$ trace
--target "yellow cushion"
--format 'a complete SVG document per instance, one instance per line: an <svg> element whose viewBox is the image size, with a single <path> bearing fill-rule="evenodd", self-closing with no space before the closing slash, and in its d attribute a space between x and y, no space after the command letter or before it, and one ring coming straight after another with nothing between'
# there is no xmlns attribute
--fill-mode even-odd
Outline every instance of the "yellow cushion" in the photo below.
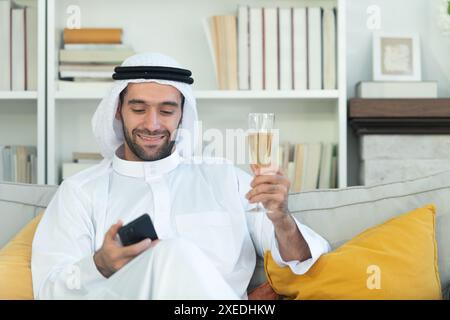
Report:
<svg viewBox="0 0 450 320"><path fill-rule="evenodd" d="M33 293L31 271L31 255L32 243L37 226L42 216L43 212L38 215L22 229L4 248L0 250L0 299L33 299Z"/></svg>
<svg viewBox="0 0 450 320"><path fill-rule="evenodd" d="M442 299L437 260L437 246L435 238L435 205L428 205L397 217L375 227L368 229L334 251L320 257L305 275L297 275L292 273L289 267L281 267L273 260L270 251L265 252L265 272L271 285L277 293L288 299L436 299Z"/></svg>

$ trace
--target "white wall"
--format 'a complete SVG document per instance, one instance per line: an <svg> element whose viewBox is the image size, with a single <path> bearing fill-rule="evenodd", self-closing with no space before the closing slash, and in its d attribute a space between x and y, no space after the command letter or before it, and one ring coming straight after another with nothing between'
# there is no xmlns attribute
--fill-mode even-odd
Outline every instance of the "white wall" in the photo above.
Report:
<svg viewBox="0 0 450 320"><path fill-rule="evenodd" d="M371 5L379 6L381 14L381 32L415 32L419 33L421 41L422 67L422 79L439 81L439 97L450 97L450 37L443 36L437 26L437 16L436 9L441 0L347 0L347 85L349 97L353 97L355 84L360 80L372 80L372 31L367 28L366 24L368 17L366 10Z"/></svg>
<svg viewBox="0 0 450 320"><path fill-rule="evenodd" d="M443 36L437 26L437 6L443 0L347 0L347 83L348 97L352 98L355 94L355 86L359 81L372 79L372 30L368 30L367 23L368 15L366 11L369 6L374 5L379 6L381 15L381 32L418 32L421 40L422 70L422 80L438 81L438 91L439 97L450 97L450 37ZM357 140L349 127L348 150L349 155L348 159L349 185L354 185L358 183L359 160L358 155Z"/></svg>

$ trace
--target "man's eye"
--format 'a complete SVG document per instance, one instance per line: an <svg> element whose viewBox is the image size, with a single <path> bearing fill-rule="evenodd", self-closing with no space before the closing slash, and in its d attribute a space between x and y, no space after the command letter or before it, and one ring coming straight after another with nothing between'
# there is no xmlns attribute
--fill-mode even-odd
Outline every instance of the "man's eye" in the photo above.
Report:
<svg viewBox="0 0 450 320"><path fill-rule="evenodd" d="M160 112L166 115L171 115L175 112L171 111L165 111L163 110Z"/></svg>
<svg viewBox="0 0 450 320"><path fill-rule="evenodd" d="M138 113L142 113L146 110L142 109L133 109L133 112Z"/></svg>

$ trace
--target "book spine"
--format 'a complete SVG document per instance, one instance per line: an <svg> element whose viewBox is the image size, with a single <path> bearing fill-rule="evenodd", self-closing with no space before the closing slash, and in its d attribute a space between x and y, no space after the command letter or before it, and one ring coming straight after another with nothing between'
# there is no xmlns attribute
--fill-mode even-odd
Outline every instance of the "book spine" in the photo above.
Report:
<svg viewBox="0 0 450 320"><path fill-rule="evenodd" d="M293 36L292 34L293 42L293 74L294 72L293 80L293 84L294 90L306 90L308 87L308 50L307 19L306 8L294 8L293 13Z"/></svg>
<svg viewBox="0 0 450 320"><path fill-rule="evenodd" d="M292 77L292 55L291 57L292 50L291 46L292 42L291 15L291 9L285 8L280 9L279 19L280 31L280 39L279 43L280 57L280 90L293 90Z"/></svg>
<svg viewBox="0 0 450 320"><path fill-rule="evenodd" d="M263 33L264 37L263 41L264 47L264 89L269 90L278 90L279 87L278 82L278 73L279 75L278 60L279 60L278 51L279 46L277 45L279 40L278 37L278 8L264 8L264 22Z"/></svg>
<svg viewBox="0 0 450 320"><path fill-rule="evenodd" d="M321 12L321 8L317 7L309 7L308 10L308 64L309 73L308 71L309 81L309 89L314 90L322 90L322 33Z"/></svg>
<svg viewBox="0 0 450 320"><path fill-rule="evenodd" d="M66 44L84 44L94 43L101 44L120 44L122 41L122 29L118 28L93 28L71 29L65 28L63 36L64 42Z"/></svg>
<svg viewBox="0 0 450 320"><path fill-rule="evenodd" d="M263 50L262 37L262 8L250 8L250 84L251 90L263 90L263 58L262 54Z"/></svg>
<svg viewBox="0 0 450 320"><path fill-rule="evenodd" d="M240 6L238 10L238 60L238 64L239 90L249 90L250 87L249 82L249 20L248 18L249 10L248 6Z"/></svg>

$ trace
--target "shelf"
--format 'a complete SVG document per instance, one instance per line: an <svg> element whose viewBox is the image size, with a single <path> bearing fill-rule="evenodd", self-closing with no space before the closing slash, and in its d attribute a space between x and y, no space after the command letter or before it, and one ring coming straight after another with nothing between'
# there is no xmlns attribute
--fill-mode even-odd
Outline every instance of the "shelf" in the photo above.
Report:
<svg viewBox="0 0 450 320"><path fill-rule="evenodd" d="M340 96L338 90L322 90L288 91L218 91L199 91L195 92L197 99L315 99L336 99Z"/></svg>
<svg viewBox="0 0 450 320"><path fill-rule="evenodd" d="M227 91L223 90L201 91L193 91L197 99L205 100L216 99L299 99L322 100L333 100L339 98L339 90L321 90L299 91ZM97 100L103 98L103 93L94 92L90 93L75 91L58 91L54 94L56 99L65 100L79 100L88 99Z"/></svg>
<svg viewBox="0 0 450 320"><path fill-rule="evenodd" d="M351 99L349 103L349 122L357 135L372 134L446 134L450 133L450 99Z"/></svg>
<svg viewBox="0 0 450 320"><path fill-rule="evenodd" d="M450 118L450 99L446 99L440 98L442 99L351 99L349 103L349 119L370 118Z"/></svg>
<svg viewBox="0 0 450 320"><path fill-rule="evenodd" d="M36 91L0 91L0 100L30 100L37 99L38 95Z"/></svg>

